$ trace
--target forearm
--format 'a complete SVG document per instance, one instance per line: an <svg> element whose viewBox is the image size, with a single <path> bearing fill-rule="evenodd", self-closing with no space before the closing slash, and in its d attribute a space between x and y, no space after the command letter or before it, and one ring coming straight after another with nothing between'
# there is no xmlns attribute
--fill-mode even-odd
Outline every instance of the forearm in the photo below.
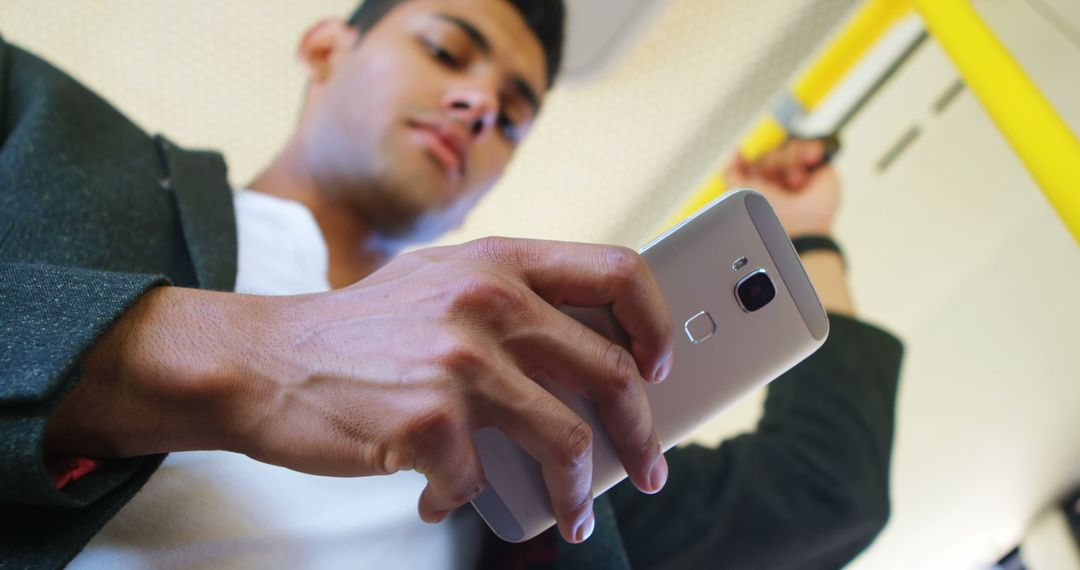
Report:
<svg viewBox="0 0 1080 570"><path fill-rule="evenodd" d="M147 293L86 352L81 360L84 373L72 393L67 396L50 419L45 439L47 454L72 454L102 457L126 457L194 449L231 449L238 444L232 440L244 419L242 401L245 395L244 373L236 364L249 356L252 328L241 321L251 297L171 287L157 287Z"/></svg>
<svg viewBox="0 0 1080 570"><path fill-rule="evenodd" d="M823 481L834 481L857 498L878 497L887 504L886 485L891 448L896 393L902 347L891 334L856 320L843 259L837 252L825 250L803 252L801 258L824 306L831 316L830 336L824 346L804 362L774 382L770 387L758 432L801 452L809 470L818 470Z"/></svg>

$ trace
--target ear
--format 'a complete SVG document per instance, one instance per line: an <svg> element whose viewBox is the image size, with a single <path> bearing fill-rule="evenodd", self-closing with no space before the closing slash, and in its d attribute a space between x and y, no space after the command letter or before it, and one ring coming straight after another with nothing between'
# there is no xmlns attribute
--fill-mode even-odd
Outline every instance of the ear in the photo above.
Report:
<svg viewBox="0 0 1080 570"><path fill-rule="evenodd" d="M357 30L340 19L324 19L310 27L304 34L298 47L298 56L306 69L308 77L310 83L322 83L330 76L333 68L342 55L352 48L356 41L358 36Z"/></svg>

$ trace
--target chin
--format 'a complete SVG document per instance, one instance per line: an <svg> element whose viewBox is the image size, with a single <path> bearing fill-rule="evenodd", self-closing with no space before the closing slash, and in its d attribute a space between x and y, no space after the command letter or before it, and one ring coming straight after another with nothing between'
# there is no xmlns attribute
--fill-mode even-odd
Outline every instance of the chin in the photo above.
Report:
<svg viewBox="0 0 1080 570"><path fill-rule="evenodd" d="M418 232L418 227L425 225L425 220L429 219L434 208L417 196L402 195L405 193L399 193L389 196L384 196L378 205L370 210L374 214L367 221L381 235L397 238L405 238Z"/></svg>
<svg viewBox="0 0 1080 570"><path fill-rule="evenodd" d="M380 230L371 240L371 247L389 255L395 255L407 248L425 245L435 241L457 225L448 223L447 218L439 213L430 213L416 218L409 224L389 227L384 231Z"/></svg>
<svg viewBox="0 0 1080 570"><path fill-rule="evenodd" d="M418 245L434 241L458 225L459 216L455 215L457 209L454 204L447 205L426 203L420 200L399 200L393 207L395 215L387 217L380 221L372 221L380 235L404 246Z"/></svg>
<svg viewBox="0 0 1080 570"><path fill-rule="evenodd" d="M380 176L380 182L374 185L376 191L370 194L372 200L364 210L370 214L366 221L381 235L391 239L407 241L411 244L434 240L457 224L449 224L447 219L456 217L448 214L461 200L453 198L461 195L460 183L449 179L443 168L422 153L417 155L408 156L409 160L394 161L394 165Z"/></svg>
<svg viewBox="0 0 1080 570"><path fill-rule="evenodd" d="M439 171L439 175L433 176L423 170L418 170L399 178L390 190L386 197L396 203L396 209L400 212L407 212L410 219L417 220L448 209L454 201L451 197L458 195L458 188L452 187L450 182Z"/></svg>

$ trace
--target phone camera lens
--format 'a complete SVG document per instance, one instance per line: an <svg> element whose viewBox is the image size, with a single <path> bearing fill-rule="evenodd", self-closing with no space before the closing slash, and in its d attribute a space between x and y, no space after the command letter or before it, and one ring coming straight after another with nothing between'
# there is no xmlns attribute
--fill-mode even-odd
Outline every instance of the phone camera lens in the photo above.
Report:
<svg viewBox="0 0 1080 570"><path fill-rule="evenodd" d="M754 312L766 306L775 298L776 292L775 286L764 270L758 270L739 281L736 287L736 297L741 307L748 312Z"/></svg>

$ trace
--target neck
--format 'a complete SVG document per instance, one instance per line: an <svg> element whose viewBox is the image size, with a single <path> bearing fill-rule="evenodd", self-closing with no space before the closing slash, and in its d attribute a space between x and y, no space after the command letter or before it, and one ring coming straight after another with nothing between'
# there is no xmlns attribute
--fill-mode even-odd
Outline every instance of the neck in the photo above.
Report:
<svg viewBox="0 0 1080 570"><path fill-rule="evenodd" d="M288 144L275 158L247 187L251 190L299 202L311 211L316 220L327 246L329 258L328 279L332 288L336 289L347 286L366 277L387 261L389 254L375 245L379 242L375 233L353 210L327 198L326 193L321 191L305 167L302 142L293 137Z"/></svg>

